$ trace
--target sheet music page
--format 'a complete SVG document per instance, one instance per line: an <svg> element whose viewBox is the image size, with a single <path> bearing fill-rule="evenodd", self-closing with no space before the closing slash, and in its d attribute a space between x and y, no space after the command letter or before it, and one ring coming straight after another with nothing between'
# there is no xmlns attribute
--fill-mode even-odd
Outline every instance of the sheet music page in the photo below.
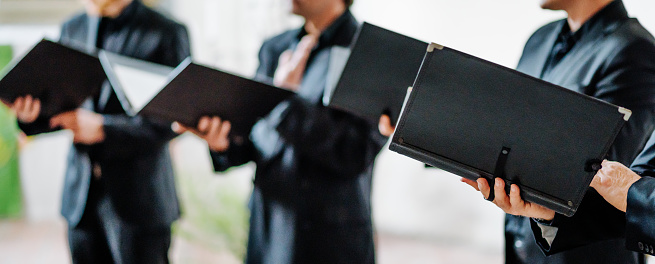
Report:
<svg viewBox="0 0 655 264"><path fill-rule="evenodd" d="M115 74L119 80L126 96L135 111L139 111L163 88L167 82L167 75L165 75L147 71L133 67L118 64L114 64L113 67Z"/></svg>

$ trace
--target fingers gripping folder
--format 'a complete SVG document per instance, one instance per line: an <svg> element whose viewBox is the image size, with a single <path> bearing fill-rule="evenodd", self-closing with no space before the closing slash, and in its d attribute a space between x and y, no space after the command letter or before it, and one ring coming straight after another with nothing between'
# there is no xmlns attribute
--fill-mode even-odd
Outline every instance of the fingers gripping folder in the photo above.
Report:
<svg viewBox="0 0 655 264"><path fill-rule="evenodd" d="M485 178L487 181L490 188L490 192L486 200L491 201L495 200L495 195L494 188L495 178L500 178L507 181L505 175L505 166L507 162L507 159L512 148L503 147L498 157L492 179ZM507 182L505 186L505 190L508 194L511 183Z"/></svg>

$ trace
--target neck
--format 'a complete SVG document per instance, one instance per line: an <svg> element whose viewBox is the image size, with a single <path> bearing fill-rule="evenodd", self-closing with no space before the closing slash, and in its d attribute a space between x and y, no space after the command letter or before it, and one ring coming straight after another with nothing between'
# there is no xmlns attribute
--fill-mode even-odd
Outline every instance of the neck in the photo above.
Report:
<svg viewBox="0 0 655 264"><path fill-rule="evenodd" d="M590 0L588 1L571 1L571 5L564 9L568 15L567 21L572 32L576 32L581 26L598 12L614 0Z"/></svg>
<svg viewBox="0 0 655 264"><path fill-rule="evenodd" d="M346 11L345 5L333 5L331 8L313 16L305 16L305 29L310 35L314 35L318 36L338 18Z"/></svg>
<svg viewBox="0 0 655 264"><path fill-rule="evenodd" d="M127 6L131 4L135 0L119 0L117 1L105 1L104 4L94 5L86 5L86 10L89 15L103 17L115 18L119 16Z"/></svg>

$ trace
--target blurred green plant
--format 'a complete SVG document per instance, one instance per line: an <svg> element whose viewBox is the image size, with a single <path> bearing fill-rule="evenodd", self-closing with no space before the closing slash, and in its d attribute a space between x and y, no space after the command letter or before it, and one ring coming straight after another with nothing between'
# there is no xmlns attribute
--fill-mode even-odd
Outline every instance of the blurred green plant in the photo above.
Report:
<svg viewBox="0 0 655 264"><path fill-rule="evenodd" d="M18 130L14 116L10 112L4 104L0 103L0 218L17 217L21 215L22 209L21 188L19 175L18 158ZM0 46L0 71L12 60L12 51L11 46Z"/></svg>
<svg viewBox="0 0 655 264"><path fill-rule="evenodd" d="M234 181L230 179L231 176L220 176L199 172L194 173L189 171L177 172L177 181L183 217L174 227L174 234L203 245L217 252L228 250L237 258L243 259L246 249L249 213L247 206L247 199L239 188L234 188Z"/></svg>

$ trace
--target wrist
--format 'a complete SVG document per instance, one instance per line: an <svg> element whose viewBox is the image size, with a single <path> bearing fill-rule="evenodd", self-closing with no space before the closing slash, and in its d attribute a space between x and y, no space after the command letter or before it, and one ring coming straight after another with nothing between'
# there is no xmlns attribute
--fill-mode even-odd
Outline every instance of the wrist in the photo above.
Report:
<svg viewBox="0 0 655 264"><path fill-rule="evenodd" d="M549 210L538 216L532 218L539 222L551 222L554 220L555 216L555 212L551 210Z"/></svg>
<svg viewBox="0 0 655 264"><path fill-rule="evenodd" d="M540 224L550 226L553 224L553 219L534 218L532 218L534 221Z"/></svg>

